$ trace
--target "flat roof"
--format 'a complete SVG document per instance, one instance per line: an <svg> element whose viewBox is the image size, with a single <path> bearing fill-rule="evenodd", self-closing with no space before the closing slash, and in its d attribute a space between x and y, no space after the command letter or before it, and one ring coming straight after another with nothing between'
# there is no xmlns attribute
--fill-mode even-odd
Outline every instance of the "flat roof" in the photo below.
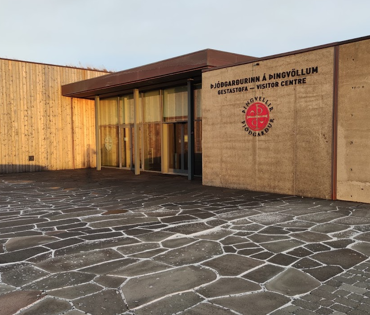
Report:
<svg viewBox="0 0 370 315"><path fill-rule="evenodd" d="M226 52L210 49L203 50L180 56L134 68L90 79L68 84L62 86L62 95L72 97L92 99L96 96L107 97L121 95L126 91L128 92L138 88L142 91L159 88L171 85L175 85L186 84L187 79L192 79L196 82L201 82L201 76L202 70L217 67L230 65L241 62L248 62L258 59L254 57Z"/></svg>

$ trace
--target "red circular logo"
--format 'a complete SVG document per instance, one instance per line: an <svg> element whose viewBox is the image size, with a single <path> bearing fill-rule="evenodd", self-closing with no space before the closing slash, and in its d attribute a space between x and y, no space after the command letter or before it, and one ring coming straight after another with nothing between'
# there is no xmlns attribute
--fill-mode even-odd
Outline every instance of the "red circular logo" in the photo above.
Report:
<svg viewBox="0 0 370 315"><path fill-rule="evenodd" d="M259 102L255 102L249 106L245 116L246 118L246 122L249 128L254 131L260 131L264 129L268 124L269 120L269 111L268 107L264 104Z"/></svg>

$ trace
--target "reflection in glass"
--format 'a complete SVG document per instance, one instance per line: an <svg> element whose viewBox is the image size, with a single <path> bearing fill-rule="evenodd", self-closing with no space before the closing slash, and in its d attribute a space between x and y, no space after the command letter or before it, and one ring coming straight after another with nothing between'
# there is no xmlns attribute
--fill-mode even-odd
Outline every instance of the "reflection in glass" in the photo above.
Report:
<svg viewBox="0 0 370 315"><path fill-rule="evenodd" d="M161 171L161 123L151 124L144 124L144 169L147 170L157 171Z"/></svg>
<svg viewBox="0 0 370 315"><path fill-rule="evenodd" d="M101 162L102 166L110 166L117 167L119 166L118 155L118 127L114 126L100 126L100 138Z"/></svg>
<svg viewBox="0 0 370 315"><path fill-rule="evenodd" d="M163 107L164 105L163 112L163 118L165 122L178 121L186 121L188 118L188 101L187 86L177 87L169 89L164 90L163 100L164 100Z"/></svg>

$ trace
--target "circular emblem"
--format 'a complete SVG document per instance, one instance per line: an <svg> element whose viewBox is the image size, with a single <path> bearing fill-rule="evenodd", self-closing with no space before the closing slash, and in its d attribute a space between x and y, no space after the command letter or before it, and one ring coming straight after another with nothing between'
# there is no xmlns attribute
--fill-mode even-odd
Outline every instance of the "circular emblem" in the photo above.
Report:
<svg viewBox="0 0 370 315"><path fill-rule="evenodd" d="M268 125L270 116L268 107L264 104L260 102L255 102L249 106L245 115L245 121L249 128L252 130L257 132L263 130Z"/></svg>
<svg viewBox="0 0 370 315"><path fill-rule="evenodd" d="M112 148L112 144L113 142L111 137L109 136L108 135L105 139L105 140L104 144L107 151L110 151Z"/></svg>

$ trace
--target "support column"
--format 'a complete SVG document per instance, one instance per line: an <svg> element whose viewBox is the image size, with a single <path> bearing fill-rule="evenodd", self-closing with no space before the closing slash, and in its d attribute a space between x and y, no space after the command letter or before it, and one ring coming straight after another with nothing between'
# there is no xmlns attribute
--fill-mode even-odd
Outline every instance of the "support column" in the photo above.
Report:
<svg viewBox="0 0 370 315"><path fill-rule="evenodd" d="M101 170L101 157L100 138L99 119L99 112L100 100L99 96L95 96L95 127L96 147L96 168L97 170Z"/></svg>
<svg viewBox="0 0 370 315"><path fill-rule="evenodd" d="M135 175L139 175L140 173L140 162L139 141L139 118L140 108L139 95L139 91L138 89L134 89L133 93L134 101L134 151L135 171Z"/></svg>
<svg viewBox="0 0 370 315"><path fill-rule="evenodd" d="M188 180L193 180L194 176L194 121L194 106L193 79L189 79L187 82L188 105Z"/></svg>

